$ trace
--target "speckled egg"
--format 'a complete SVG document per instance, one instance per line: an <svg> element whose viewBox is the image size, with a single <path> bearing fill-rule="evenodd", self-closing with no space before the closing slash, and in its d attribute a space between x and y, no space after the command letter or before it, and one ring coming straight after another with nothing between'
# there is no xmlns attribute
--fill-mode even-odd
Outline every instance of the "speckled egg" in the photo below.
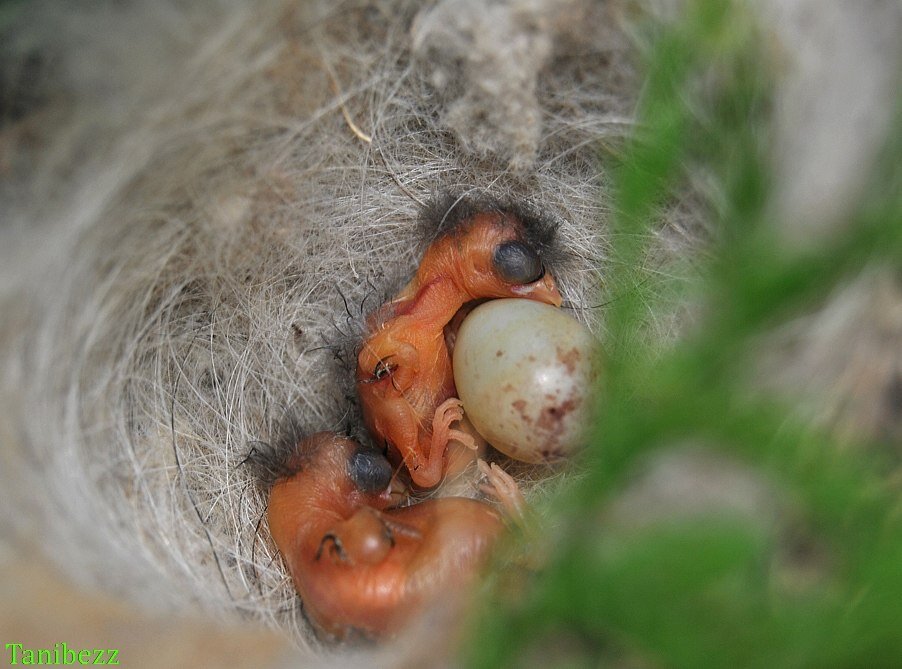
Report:
<svg viewBox="0 0 902 669"><path fill-rule="evenodd" d="M483 303L467 316L458 332L453 353L454 379L466 414L474 426L489 443L512 458L532 463L554 463L566 458L585 443L592 406L592 394L598 374L595 340L586 327L558 308L527 299L500 299Z"/></svg>

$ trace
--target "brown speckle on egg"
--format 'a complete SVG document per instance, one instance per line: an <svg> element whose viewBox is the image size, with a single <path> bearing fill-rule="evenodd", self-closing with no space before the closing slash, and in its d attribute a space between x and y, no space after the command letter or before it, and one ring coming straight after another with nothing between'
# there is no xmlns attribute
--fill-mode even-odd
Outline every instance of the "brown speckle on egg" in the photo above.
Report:
<svg viewBox="0 0 902 669"><path fill-rule="evenodd" d="M565 459L583 444L592 404L588 399L597 376L593 337L583 325L557 308L526 299L502 299L485 303L474 310L461 325L454 352L454 375L458 392L470 421L489 443L512 458L529 462L550 463Z"/></svg>

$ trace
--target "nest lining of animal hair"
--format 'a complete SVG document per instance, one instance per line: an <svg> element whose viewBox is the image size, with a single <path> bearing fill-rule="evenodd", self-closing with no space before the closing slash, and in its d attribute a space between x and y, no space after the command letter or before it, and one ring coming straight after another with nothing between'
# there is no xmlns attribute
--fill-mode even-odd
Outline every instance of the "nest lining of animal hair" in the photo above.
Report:
<svg viewBox="0 0 902 669"><path fill-rule="evenodd" d="M444 0L426 8L415 1L339 3L203 4L180 22L149 8L168 55L142 43L143 59L118 64L100 92L76 65L54 77L63 94L36 102L32 118L60 117L60 131L46 131L57 150L39 166L24 166L33 188L55 186L40 207L21 204L32 197L21 179L8 207L18 226L39 225L49 234L39 271L19 267L29 286L28 300L10 297L29 336L13 338L5 386L26 420L19 428L30 453L7 466L9 495L28 507L19 527L37 523L60 562L81 582L122 592L150 606L200 607L216 615L250 617L292 631L302 644L311 643L296 595L265 528L266 490L241 463L254 444L271 441L289 419L314 430L343 429L356 420L350 350L359 336L362 319L409 277L430 235L418 222L422 205L443 194L520 204L556 223L559 248L571 261L554 272L573 314L597 332L603 328L602 296L606 221L604 156L626 136L638 86L630 42L619 29L615 4L573 0L480 3L473 0ZM673 258L702 240L697 203L688 200L663 210L656 263ZM540 497L543 473L519 465L511 470ZM120 54L132 31L96 37L104 49ZM667 338L679 318L651 321L649 336Z"/></svg>

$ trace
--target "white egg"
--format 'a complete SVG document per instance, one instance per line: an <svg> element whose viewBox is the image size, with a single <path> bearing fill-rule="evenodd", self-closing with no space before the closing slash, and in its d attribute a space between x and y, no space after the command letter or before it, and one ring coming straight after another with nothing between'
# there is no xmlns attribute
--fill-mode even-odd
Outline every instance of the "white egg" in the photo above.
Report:
<svg viewBox="0 0 902 669"><path fill-rule="evenodd" d="M513 458L534 463L552 463L566 458L585 443L592 410L592 396L598 375L595 340L586 327L558 308L527 299L498 299L482 304L466 317L458 332L453 351L453 370L457 390L467 416L479 433L494 447Z"/></svg>

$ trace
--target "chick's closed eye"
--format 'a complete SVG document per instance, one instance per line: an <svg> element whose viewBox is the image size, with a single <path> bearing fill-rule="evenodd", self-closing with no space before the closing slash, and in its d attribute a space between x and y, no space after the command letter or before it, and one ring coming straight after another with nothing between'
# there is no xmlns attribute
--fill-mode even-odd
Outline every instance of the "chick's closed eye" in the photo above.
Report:
<svg viewBox="0 0 902 669"><path fill-rule="evenodd" d="M545 274L545 268L537 251L525 242L516 240L503 243L496 247L492 260L495 268L502 279L513 284L524 284L536 282Z"/></svg>
<svg viewBox="0 0 902 669"><path fill-rule="evenodd" d="M348 475L361 492L373 494L386 490L390 482L392 474L391 466L385 457L376 451L365 449L359 449L350 458L348 464Z"/></svg>

